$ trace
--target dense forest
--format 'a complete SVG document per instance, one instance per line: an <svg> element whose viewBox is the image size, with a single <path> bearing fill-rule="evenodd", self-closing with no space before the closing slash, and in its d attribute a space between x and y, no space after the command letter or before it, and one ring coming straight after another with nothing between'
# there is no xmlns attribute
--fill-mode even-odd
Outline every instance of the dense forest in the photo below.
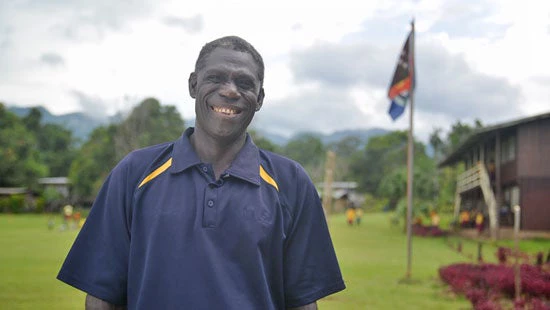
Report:
<svg viewBox="0 0 550 310"><path fill-rule="evenodd" d="M25 116L19 117L8 110L4 104L0 104L0 187L25 187L36 193L44 195L37 183L38 178L49 176L68 176L72 184L70 201L91 201L111 169L129 152L138 148L177 139L185 128L184 120L174 106L164 105L154 98L147 98L126 115L121 122L97 127L83 143L77 143L71 132L60 125L43 123L40 109L34 108ZM332 150L336 155L335 181L356 181L359 185L357 191L367 196L366 204L381 204L391 209L404 207L406 176L407 131L395 131L370 138L366 145L354 136L344 137L338 141L326 144L315 134L302 134L294 137L282 146L275 144L251 129L250 134L259 147L282 154L301 163L316 183L323 181L326 151ZM426 154L427 145L415 140L414 185L415 203L431 209L450 210L454 197L456 177L462 167L438 169L436 164L474 130L483 126L478 120L473 126L456 121L443 137L444 128L435 128L428 139L434 154Z"/></svg>

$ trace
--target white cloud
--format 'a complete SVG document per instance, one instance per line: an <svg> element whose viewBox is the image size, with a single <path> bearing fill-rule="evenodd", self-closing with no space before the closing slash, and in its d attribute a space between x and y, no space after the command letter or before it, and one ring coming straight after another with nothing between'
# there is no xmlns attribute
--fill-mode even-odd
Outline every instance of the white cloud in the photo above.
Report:
<svg viewBox="0 0 550 310"><path fill-rule="evenodd" d="M338 5L315 1L281 1L265 4L250 0L234 1L201 1L191 6L179 0L117 2L84 0L45 2L36 0L20 2L3 1L0 6L0 100L10 104L27 105L44 104L54 113L84 110L112 114L152 95L163 103L176 105L185 118L194 116L194 106L187 92L187 76L192 70L199 50L207 42L222 35L237 34L250 41L263 54L266 65L266 105L255 122L256 126L280 127L280 131L292 132L305 129L330 131L342 128L379 126L391 129L407 128L406 116L394 123L387 116L386 88L412 17L416 19L419 83L418 98L428 102L418 102L416 121L418 135L427 136L435 119L444 128L459 118L468 120L478 116L486 123L547 111L550 94L545 80L549 78L550 54L550 4L544 1L485 0L466 5L460 0L444 1L431 0L409 1L338 1ZM470 103L467 113L457 108L460 97ZM496 118L490 112L503 106L510 106ZM433 105L437 98L445 98L443 105ZM490 104L475 106L476 98Z"/></svg>

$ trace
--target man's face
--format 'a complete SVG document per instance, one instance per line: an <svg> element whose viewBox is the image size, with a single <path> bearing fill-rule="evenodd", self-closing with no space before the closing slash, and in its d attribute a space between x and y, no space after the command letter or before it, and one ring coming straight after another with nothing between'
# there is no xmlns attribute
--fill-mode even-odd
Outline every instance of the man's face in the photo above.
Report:
<svg viewBox="0 0 550 310"><path fill-rule="evenodd" d="M262 105L264 93L258 75L258 66L250 54L223 48L216 48L205 60L203 66L196 72L192 73L189 79L189 88L191 97L195 98L196 127L212 137L217 138L235 138L243 134L252 120L255 113Z"/></svg>

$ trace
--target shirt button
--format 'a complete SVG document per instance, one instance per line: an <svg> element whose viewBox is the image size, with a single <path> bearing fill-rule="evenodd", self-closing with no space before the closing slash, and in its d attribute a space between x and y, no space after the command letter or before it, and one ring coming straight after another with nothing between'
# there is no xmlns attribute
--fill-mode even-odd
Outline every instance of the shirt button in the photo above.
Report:
<svg viewBox="0 0 550 310"><path fill-rule="evenodd" d="M211 200L210 199L207 203L207 204L209 207L213 207L214 206L214 202Z"/></svg>
<svg viewBox="0 0 550 310"><path fill-rule="evenodd" d="M203 172L208 172L208 168L205 166L203 167L202 168Z"/></svg>

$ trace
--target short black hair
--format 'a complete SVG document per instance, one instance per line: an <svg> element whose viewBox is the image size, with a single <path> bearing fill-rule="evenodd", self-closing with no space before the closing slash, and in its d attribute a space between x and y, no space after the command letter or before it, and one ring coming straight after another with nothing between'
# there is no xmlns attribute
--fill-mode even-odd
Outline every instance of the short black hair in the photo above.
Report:
<svg viewBox="0 0 550 310"><path fill-rule="evenodd" d="M212 53L214 49L219 48L224 48L236 51L243 52L250 54L253 58L257 64L259 68L258 73L258 78L263 86L264 74L264 63L262 58L258 51L247 41L237 36L226 36L209 42L203 46L200 52L195 65L195 72L199 71L202 67L206 58Z"/></svg>

